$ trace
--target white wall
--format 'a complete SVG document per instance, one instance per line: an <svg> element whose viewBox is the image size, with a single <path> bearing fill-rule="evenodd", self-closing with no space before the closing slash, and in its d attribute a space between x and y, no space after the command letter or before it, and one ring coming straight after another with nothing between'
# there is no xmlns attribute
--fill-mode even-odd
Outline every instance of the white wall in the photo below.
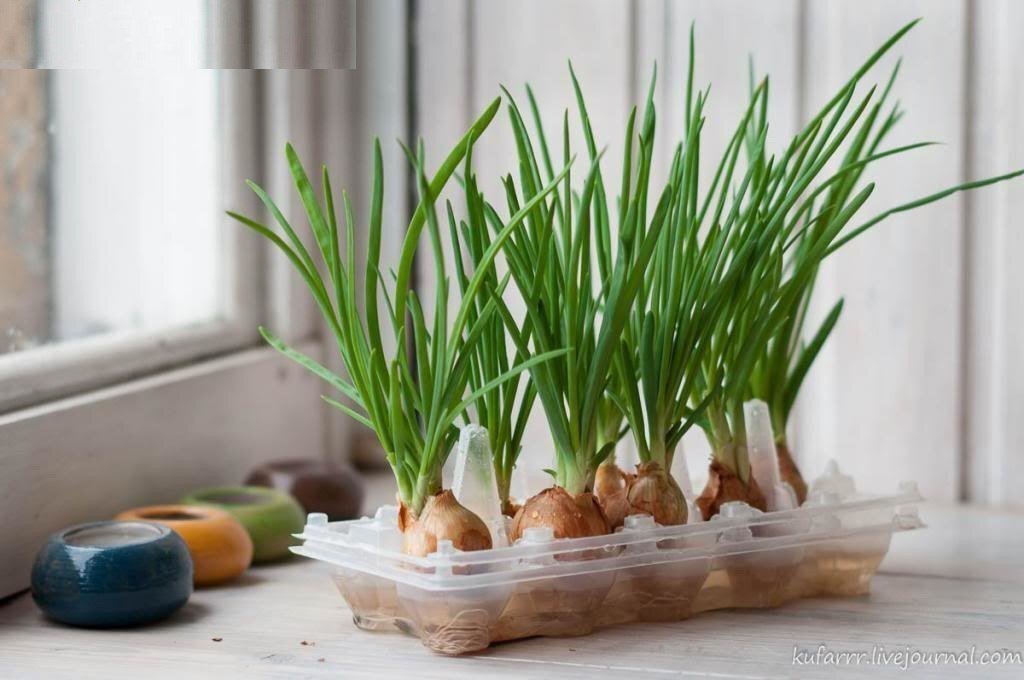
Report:
<svg viewBox="0 0 1024 680"><path fill-rule="evenodd" d="M804 390L795 425L795 444L805 466L817 470L831 456L871 488L886 488L903 479L915 479L930 498L957 499L962 404L960 378L963 349L960 330L963 288L963 202L957 195L942 202L895 217L842 250L826 268L817 292L818 311L823 312L841 295L846 299L843 316L826 353ZM965 4L959 0L858 3L808 3L806 15L805 99L809 112L825 101L871 51L902 25L922 15L924 19L879 66L877 78L884 79L898 57L905 57L895 92L906 112L886 146L936 139L944 144L883 162L872 173L877 189L863 209L864 217L961 181L964 171L963 127L966 59ZM978 200L992 199L990 194L981 193Z"/></svg>
<svg viewBox="0 0 1024 680"><path fill-rule="evenodd" d="M1024 306L1021 301L1024 279L1018 255L1024 251L1024 192L1019 184L998 186L965 201L965 257L966 283L963 333L966 341L963 405L964 423L961 454L965 490L969 497L995 504L1022 504L1020 490L1024 480L1024 417ZM1024 44L1020 38L1024 25L1024 4L1013 0L985 0L969 5L972 15L969 107L966 113L967 168L970 175L982 175L1024 164Z"/></svg>
<svg viewBox="0 0 1024 680"><path fill-rule="evenodd" d="M905 61L896 92L907 112L891 143L932 138L945 144L877 167L879 189L864 210L866 215L968 178L1024 167L1024 95L1020 86L1024 8L1011 0L873 0L859 3L739 0L600 2L477 2L448 0L419 4L417 128L436 149L450 142L503 84L518 94L527 80L535 85L549 120L558 121L563 107L573 107L564 60L572 57L587 94L597 132L613 149L604 166L614 168L629 105L643 94L653 59L659 61L661 131L667 121L677 136L690 23L697 22L697 82L713 82L707 148L719 148L747 92L747 53L754 54L758 70L772 73L772 136L777 149L875 47L913 17L925 18L896 51ZM837 458L868 490L888 491L901 479L915 479L929 498L1020 504L1012 492L1024 482L1014 470L1024 448L1024 426L1016 415L1024 405L1024 361L1015 350L1024 338L1024 315L1016 298L1022 284L1013 259L1024 239L1013 220L1013 208L1024 206L1024 182L1020 181L895 217L839 253L823 272L814 311L822 313L841 295L847 299L842 321L804 389L790 433L801 465L813 477L828 458ZM482 177L512 168L512 151L502 118L477 166ZM543 468L551 453L541 417L536 419L521 468ZM707 447L696 434L686 440L690 466L697 478L706 466ZM874 78L883 82L895 57L880 64Z"/></svg>

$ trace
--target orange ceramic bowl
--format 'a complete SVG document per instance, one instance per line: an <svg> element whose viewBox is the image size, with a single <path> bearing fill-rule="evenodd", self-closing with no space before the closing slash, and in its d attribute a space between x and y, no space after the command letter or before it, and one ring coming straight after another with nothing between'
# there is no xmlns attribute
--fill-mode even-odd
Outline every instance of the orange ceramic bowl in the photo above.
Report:
<svg viewBox="0 0 1024 680"><path fill-rule="evenodd" d="M202 586L219 584L235 579L250 565L253 554L253 543L244 527L230 514L217 508L186 505L155 505L128 510L117 515L116 519L150 521L165 525L180 535L187 546L193 562L195 586Z"/></svg>

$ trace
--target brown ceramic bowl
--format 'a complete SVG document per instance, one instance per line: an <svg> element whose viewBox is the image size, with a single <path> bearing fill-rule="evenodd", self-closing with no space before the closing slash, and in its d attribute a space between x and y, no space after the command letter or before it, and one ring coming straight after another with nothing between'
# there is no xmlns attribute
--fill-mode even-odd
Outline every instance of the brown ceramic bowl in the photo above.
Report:
<svg viewBox="0 0 1024 680"><path fill-rule="evenodd" d="M284 459L270 462L254 469L245 480L245 485L262 486L281 490L293 495L307 512L326 513L331 521L353 519L359 516L364 494L363 481L358 472L350 465L311 459Z"/></svg>

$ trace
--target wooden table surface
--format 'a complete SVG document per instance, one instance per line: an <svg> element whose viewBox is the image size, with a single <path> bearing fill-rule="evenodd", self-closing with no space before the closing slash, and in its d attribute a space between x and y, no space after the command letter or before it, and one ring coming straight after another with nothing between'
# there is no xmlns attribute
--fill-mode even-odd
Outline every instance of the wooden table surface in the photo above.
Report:
<svg viewBox="0 0 1024 680"><path fill-rule="evenodd" d="M0 604L0 678L120 678L205 677L228 678L485 678L494 676L579 678L666 677L763 678L802 677L1024 677L1024 665L978 666L869 667L797 666L793 664L794 646L813 651L822 643L834 651L869 651L877 644L889 651L911 647L925 652L1006 649L1024 652L1024 515L966 507L952 508L925 504L921 515L930 528L894 536L890 552L873 583L870 597L804 600L773 610L717 611L674 624L637 624L576 638L526 640L502 644L478 655L450 659L431 653L413 638L397 633L369 633L354 628L349 612L321 565L300 558L281 565L254 568L234 586L197 591L185 608L164 622L136 630L93 631L68 628L45 620L25 593Z"/></svg>

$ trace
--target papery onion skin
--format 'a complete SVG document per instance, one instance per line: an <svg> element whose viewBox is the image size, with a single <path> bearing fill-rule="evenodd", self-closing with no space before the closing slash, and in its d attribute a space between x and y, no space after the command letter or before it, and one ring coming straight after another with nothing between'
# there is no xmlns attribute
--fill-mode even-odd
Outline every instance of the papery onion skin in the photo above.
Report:
<svg viewBox="0 0 1024 680"><path fill-rule="evenodd" d="M631 513L625 490L624 489L609 496L606 496L600 501L601 507L607 518L610 527L612 531L624 525L625 518Z"/></svg>
<svg viewBox="0 0 1024 680"><path fill-rule="evenodd" d="M629 514L650 514L656 523L663 526L685 524L688 518L688 509L684 495L678 485L667 471L658 462L649 462L638 465L636 475L630 480L626 493Z"/></svg>
<svg viewBox="0 0 1024 680"><path fill-rule="evenodd" d="M766 501L753 476L745 484L737 474L728 467L717 460L713 460L709 467L709 478L706 486L696 503L706 521L719 512L722 504L733 501L742 501L762 511L767 511Z"/></svg>
<svg viewBox="0 0 1024 680"><path fill-rule="evenodd" d="M553 530L555 538L576 538L608 534L610 530L607 519L592 493L582 493L574 497L561 487L555 486L544 490L527 500L515 515L509 539L513 542L521 538L526 529L534 527L549 527Z"/></svg>
<svg viewBox="0 0 1024 680"><path fill-rule="evenodd" d="M413 518L408 508L403 503L399 512L399 527L403 533L403 553L422 557L437 551L438 540L449 540L456 549L467 551L490 549L493 545L489 530L480 517L460 504L450 490L444 490L428 498L419 517Z"/></svg>
<svg viewBox="0 0 1024 680"><path fill-rule="evenodd" d="M586 533L583 535L590 536L604 535L611 532L611 526L600 504L594 494L589 492L583 492L574 497L574 503L582 515L582 520Z"/></svg>
<svg viewBox="0 0 1024 680"><path fill-rule="evenodd" d="M606 460L599 465L595 474L594 489L594 493L599 499L625 489L630 475L624 471L614 462L610 462Z"/></svg>
<svg viewBox="0 0 1024 680"><path fill-rule="evenodd" d="M807 485L795 463L787 444L780 442L776 445L777 450L780 476L781 481L789 483L795 492L797 497L798 504L802 505L806 501L808 489Z"/></svg>
<svg viewBox="0 0 1024 680"><path fill-rule="evenodd" d="M625 517L629 514L629 506L626 496L626 489L633 476L620 469L614 462L605 462L600 465L596 473L594 486L595 494L608 521L610 529L613 530L623 525Z"/></svg>
<svg viewBox="0 0 1024 680"><path fill-rule="evenodd" d="M514 518L522 506L523 505L510 498L503 502L502 514L509 518Z"/></svg>

